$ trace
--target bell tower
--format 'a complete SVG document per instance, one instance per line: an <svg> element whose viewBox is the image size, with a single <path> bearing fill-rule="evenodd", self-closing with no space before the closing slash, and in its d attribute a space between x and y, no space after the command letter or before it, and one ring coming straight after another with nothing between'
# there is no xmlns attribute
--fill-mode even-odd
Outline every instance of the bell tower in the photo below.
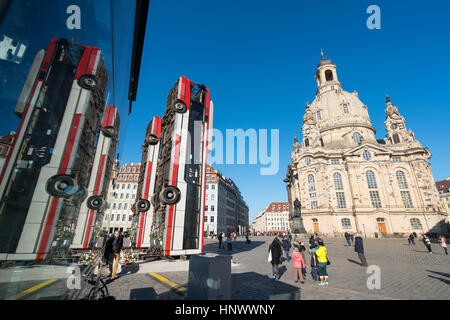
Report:
<svg viewBox="0 0 450 320"><path fill-rule="evenodd" d="M343 89L338 79L336 70L336 66L331 60L324 57L323 50L321 50L321 59L318 64L315 76L318 88L316 93L320 93L325 91L339 89Z"/></svg>
<svg viewBox="0 0 450 320"><path fill-rule="evenodd" d="M409 132L406 128L405 119L399 112L397 107L393 105L389 97L390 96L386 96L386 110L385 108L386 117L385 124L388 135L388 139L392 144L396 144L405 142L409 142L414 140L414 134L410 129Z"/></svg>

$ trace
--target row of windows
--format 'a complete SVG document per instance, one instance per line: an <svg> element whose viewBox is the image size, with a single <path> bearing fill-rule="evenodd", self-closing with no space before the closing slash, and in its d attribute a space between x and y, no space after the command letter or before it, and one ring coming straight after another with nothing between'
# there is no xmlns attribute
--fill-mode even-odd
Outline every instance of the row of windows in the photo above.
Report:
<svg viewBox="0 0 450 320"><path fill-rule="evenodd" d="M415 218L411 218L410 221L411 227L414 229L421 229L422 227L420 220L421 219ZM341 220L341 224L343 229L351 229L351 220L348 218L342 218ZM377 223L384 223L384 218L377 218ZM312 219L313 223L317 223L319 221L316 219Z"/></svg>
<svg viewBox="0 0 450 320"><path fill-rule="evenodd" d="M109 221L126 221L127 214L121 214L123 215L117 214L118 215L112 214L111 215L111 220ZM109 214L105 214L104 220L107 221L109 220ZM132 221L132 214L128 215L128 221Z"/></svg>
<svg viewBox="0 0 450 320"><path fill-rule="evenodd" d="M344 114L348 114L349 112L348 105L346 104L341 105L343 106L343 110ZM320 109L319 111L316 112L317 120L322 120L321 113Z"/></svg>
<svg viewBox="0 0 450 320"><path fill-rule="evenodd" d="M132 174L129 175L125 174L124 175L120 174L118 176L119 181L120 180L138 180L139 175L135 174L134 175Z"/></svg>
<svg viewBox="0 0 450 320"><path fill-rule="evenodd" d="M207 209L210 207L206 206L205 207L205 211L215 211L215 206L213 205L211 205L210 210Z"/></svg>
<svg viewBox="0 0 450 320"><path fill-rule="evenodd" d="M211 186L211 190L215 190L215 186L217 185L213 184ZM206 190L210 189L209 188L209 184L206 184Z"/></svg>
<svg viewBox="0 0 450 320"><path fill-rule="evenodd" d="M362 154L361 154L364 160L365 159L367 161L371 160L371 155L370 151L366 150L364 150ZM304 160L305 165L309 166L312 162L312 158L310 157L306 157ZM340 164L340 161L337 159L331 159L330 162L333 166L334 165ZM391 158L393 162L401 162L401 157L395 156Z"/></svg>
<svg viewBox="0 0 450 320"><path fill-rule="evenodd" d="M280 206L282 205L275 206L277 205L272 205L272 211L276 211L281 212L281 208L283 209L282 211L285 211L289 209L289 205L284 205Z"/></svg>
<svg viewBox="0 0 450 320"><path fill-rule="evenodd" d="M118 183L117 185L117 189L120 189L120 187L123 191L126 188L128 190L132 189L131 188L131 184L122 184ZM136 190L137 188L137 184L134 184L133 186L133 190Z"/></svg>
<svg viewBox="0 0 450 320"><path fill-rule="evenodd" d="M119 199L119 194L117 193L111 193L115 195L114 197L115 199ZM125 194L125 199L130 199L130 194L128 193ZM120 195L120 199L123 199L124 197L124 193L121 193ZM135 194L131 194L131 199L135 199L136 194L135 196Z"/></svg>
<svg viewBox="0 0 450 320"><path fill-rule="evenodd" d="M214 219L216 218L214 216L210 216L210 220L209 223L210 221L211 223L215 221ZM208 216L205 216L205 222L208 222L208 220Z"/></svg>
<svg viewBox="0 0 450 320"><path fill-rule="evenodd" d="M124 172L133 172L133 173L137 171L137 168L136 167L130 168L131 167L126 168L124 167L119 171Z"/></svg>

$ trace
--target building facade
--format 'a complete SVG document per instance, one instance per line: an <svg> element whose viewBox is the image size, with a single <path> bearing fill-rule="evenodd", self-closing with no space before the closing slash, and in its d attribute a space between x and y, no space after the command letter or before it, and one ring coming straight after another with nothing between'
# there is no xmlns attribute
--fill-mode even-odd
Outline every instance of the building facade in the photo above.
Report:
<svg viewBox="0 0 450 320"><path fill-rule="evenodd" d="M443 211L447 213L447 216L450 216L450 178L446 178L445 180L437 181L436 184L437 189L439 193L440 200L441 206Z"/></svg>
<svg viewBox="0 0 450 320"><path fill-rule="evenodd" d="M432 158L430 151L415 138L413 131L407 129L405 119L387 96L385 114L386 138L378 139L369 117L368 108L359 98L357 92L350 93L343 90L337 76L336 65L322 56L315 75L317 85L317 89L314 101L306 106L302 128L302 141L294 139L293 150L286 178L288 197L291 207L291 220L294 219L293 203L297 198L301 203L301 211L304 225L308 233L318 232L332 236L342 235L346 231L359 232L368 237L394 235L403 236L412 233L440 232L445 218L439 203L439 198L428 159Z"/></svg>
<svg viewBox="0 0 450 320"><path fill-rule="evenodd" d="M248 207L241 194L239 189L231 179L223 176L221 172L208 165L207 164L206 172L205 216L205 231L206 235L217 234L220 232L235 232L242 235L249 227Z"/></svg>
<svg viewBox="0 0 450 320"><path fill-rule="evenodd" d="M119 162L116 162L112 172L112 178L109 184L107 202L107 209L105 212L102 225L102 229L110 233L118 230L121 231L131 231L133 216L132 207L135 201L136 197L139 176L140 164L126 164L120 168Z"/></svg>
<svg viewBox="0 0 450 320"><path fill-rule="evenodd" d="M252 227L253 231L263 233L287 233L290 229L290 225L289 202L273 202L260 212L252 223Z"/></svg>

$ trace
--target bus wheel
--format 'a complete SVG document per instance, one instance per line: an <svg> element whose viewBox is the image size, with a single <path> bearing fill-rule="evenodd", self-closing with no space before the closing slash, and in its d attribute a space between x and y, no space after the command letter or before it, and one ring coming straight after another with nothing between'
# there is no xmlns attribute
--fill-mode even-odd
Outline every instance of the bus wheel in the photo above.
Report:
<svg viewBox="0 0 450 320"><path fill-rule="evenodd" d="M48 194L52 196L64 198L68 198L75 194L79 190L75 179L68 175L63 174L59 174L52 177L48 179L46 186L46 190Z"/></svg>
<svg viewBox="0 0 450 320"><path fill-rule="evenodd" d="M137 206L136 207L138 212L145 212L149 210L150 208L150 202L146 199L141 199L137 202Z"/></svg>
<svg viewBox="0 0 450 320"><path fill-rule="evenodd" d="M97 195L93 195L87 199L87 207L92 210L98 210L102 208L104 204L104 200L103 197Z"/></svg>
<svg viewBox="0 0 450 320"><path fill-rule="evenodd" d="M181 194L180 190L177 187L173 186L169 186L165 188L160 192L159 199L165 204L172 205L177 203L180 200Z"/></svg>
<svg viewBox="0 0 450 320"><path fill-rule="evenodd" d="M174 104L173 105L173 110L178 113L185 113L187 111L187 107L185 103L181 100L176 100Z"/></svg>
<svg viewBox="0 0 450 320"><path fill-rule="evenodd" d="M151 145L155 145L159 142L159 138L155 135L154 134L150 134L148 140L149 144Z"/></svg>
<svg viewBox="0 0 450 320"><path fill-rule="evenodd" d="M116 136L116 131L115 127L111 126L105 126L102 131L102 132L105 137L112 138Z"/></svg>
<svg viewBox="0 0 450 320"><path fill-rule="evenodd" d="M98 83L98 81L95 75L91 74L82 74L78 79L78 85L82 88L88 90L93 90L97 87Z"/></svg>

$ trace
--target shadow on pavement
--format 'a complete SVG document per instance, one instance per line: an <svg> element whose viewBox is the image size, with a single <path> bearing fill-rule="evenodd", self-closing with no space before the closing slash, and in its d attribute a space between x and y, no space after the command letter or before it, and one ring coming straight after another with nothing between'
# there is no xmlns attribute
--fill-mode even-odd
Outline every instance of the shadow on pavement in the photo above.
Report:
<svg viewBox="0 0 450 320"><path fill-rule="evenodd" d="M242 252L250 251L261 245L265 244L267 242L261 241L252 241L250 244L246 243L245 239L243 240L236 240L232 242L232 251L227 251L227 247L226 243L222 242L222 249L219 249L219 245L218 247L219 242L211 243L204 245L204 252L211 253L227 254L226 253L234 254Z"/></svg>
<svg viewBox="0 0 450 320"><path fill-rule="evenodd" d="M450 285L450 280L444 279L430 275L428 275L428 277L436 279L441 281L447 284L448 285Z"/></svg>
<svg viewBox="0 0 450 320"><path fill-rule="evenodd" d="M440 272L435 271L427 270L429 272L440 275L445 277L450 278L450 273L446 273Z"/></svg>
<svg viewBox="0 0 450 320"><path fill-rule="evenodd" d="M148 288L144 288L132 289L130 292L130 300L154 300L158 299L158 295L154 289L150 287L146 287Z"/></svg>
<svg viewBox="0 0 450 320"><path fill-rule="evenodd" d="M347 259L349 262L354 263L361 266L361 263L352 259Z"/></svg>

